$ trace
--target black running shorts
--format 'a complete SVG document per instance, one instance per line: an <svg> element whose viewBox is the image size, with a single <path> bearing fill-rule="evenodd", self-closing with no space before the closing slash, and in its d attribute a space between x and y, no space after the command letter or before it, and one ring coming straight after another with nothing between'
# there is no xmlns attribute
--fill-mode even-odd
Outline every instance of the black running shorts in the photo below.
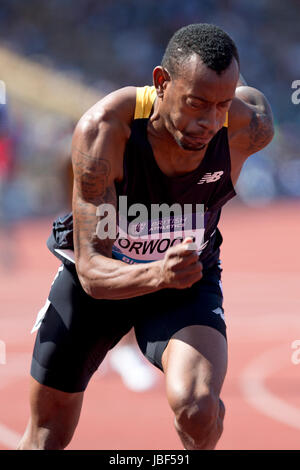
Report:
<svg viewBox="0 0 300 470"><path fill-rule="evenodd" d="M96 371L110 349L114 347L124 335L134 328L138 344L142 352L152 364L162 370L162 354L170 339L178 330L190 325L205 325L217 329L226 339L226 327L224 319L222 287L220 278L222 270L218 264L204 271L202 279L190 288L181 290L167 289L135 298L122 300L96 300L85 293L78 279L75 267L62 265L54 281L45 307L41 311L39 326L36 337L31 367L31 375L40 383L65 392L80 392L85 390L92 375Z"/></svg>

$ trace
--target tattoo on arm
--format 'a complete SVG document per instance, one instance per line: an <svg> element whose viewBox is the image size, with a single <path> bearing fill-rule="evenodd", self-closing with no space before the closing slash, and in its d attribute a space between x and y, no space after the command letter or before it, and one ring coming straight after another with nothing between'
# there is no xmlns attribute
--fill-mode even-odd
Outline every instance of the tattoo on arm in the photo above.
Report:
<svg viewBox="0 0 300 470"><path fill-rule="evenodd" d="M88 254L89 258L101 254L111 257L111 251L113 240L108 238L99 240L96 232L97 224L103 218L96 215L97 207L102 204L110 204L116 207L117 202L116 191L113 183L109 181L111 173L111 166L108 160L89 155L77 149L73 149L73 166L74 176L76 183L76 192L73 205L74 227L74 240L78 257L83 248Z"/></svg>
<svg viewBox="0 0 300 470"><path fill-rule="evenodd" d="M270 141L273 135L273 129L272 116L268 113L263 114L259 114L253 110L251 120L249 126L249 140L248 151L252 151L254 153L266 146Z"/></svg>
<svg viewBox="0 0 300 470"><path fill-rule="evenodd" d="M107 185L108 179L111 173L111 167L110 162L106 159L89 155L77 149L74 149L73 154L73 164L74 178L79 182L79 187L87 199L101 199L105 192Z"/></svg>
<svg viewBox="0 0 300 470"><path fill-rule="evenodd" d="M236 88L236 99L233 104L231 115L231 123L230 130L233 144L242 158L246 158L262 149L271 141L274 134L272 109L266 97L258 90L252 87L246 86L241 86Z"/></svg>

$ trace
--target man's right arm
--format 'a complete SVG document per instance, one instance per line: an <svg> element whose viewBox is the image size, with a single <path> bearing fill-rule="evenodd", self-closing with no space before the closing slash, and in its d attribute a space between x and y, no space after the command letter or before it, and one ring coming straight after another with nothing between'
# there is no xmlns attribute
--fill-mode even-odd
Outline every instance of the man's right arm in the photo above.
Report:
<svg viewBox="0 0 300 470"><path fill-rule="evenodd" d="M110 109L113 102L107 103L100 104L97 109L83 117L79 122L75 130L72 142L72 161L74 177L73 200L74 244L76 267L79 279L84 290L93 297L99 299L121 299L139 296L168 287L179 288L188 287L201 278L201 264L196 251L188 250L187 242L176 246L169 250L164 260L148 263L129 265L118 260L112 259L112 247L115 240L110 238L99 238L97 228L101 220L98 209L102 204L111 204L116 210L117 206L115 181L122 180L123 156L130 129L125 117L120 115L116 109Z"/></svg>

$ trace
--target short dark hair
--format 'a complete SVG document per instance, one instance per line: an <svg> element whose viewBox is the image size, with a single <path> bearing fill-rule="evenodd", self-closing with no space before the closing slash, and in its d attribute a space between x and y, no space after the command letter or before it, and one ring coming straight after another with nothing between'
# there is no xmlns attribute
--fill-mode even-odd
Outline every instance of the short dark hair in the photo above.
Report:
<svg viewBox="0 0 300 470"><path fill-rule="evenodd" d="M187 59L189 59L194 52L199 55L205 65L215 71L220 75L230 64L233 57L237 60L239 66L240 64L238 51L234 42L227 33L217 26L212 24L201 23L199 24L191 24L180 29L173 35L168 44L163 57L161 65L174 77L180 73L180 68Z"/></svg>

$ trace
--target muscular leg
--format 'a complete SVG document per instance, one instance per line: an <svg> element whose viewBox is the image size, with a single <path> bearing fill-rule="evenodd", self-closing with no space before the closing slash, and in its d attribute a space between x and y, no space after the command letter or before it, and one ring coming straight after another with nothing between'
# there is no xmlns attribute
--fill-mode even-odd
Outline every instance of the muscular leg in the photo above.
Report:
<svg viewBox="0 0 300 470"><path fill-rule="evenodd" d="M219 397L227 368L227 344L223 335L216 330L206 326L193 325L183 328L172 337L162 356L162 363L166 378L167 399L175 415L175 427L186 450L214 449L222 433L225 408Z"/></svg>
<svg viewBox="0 0 300 470"><path fill-rule="evenodd" d="M19 444L18 450L47 450L63 450L70 442L77 426L81 410L84 392L76 393L66 393L40 384L31 377L30 393L31 416L26 431Z"/></svg>

